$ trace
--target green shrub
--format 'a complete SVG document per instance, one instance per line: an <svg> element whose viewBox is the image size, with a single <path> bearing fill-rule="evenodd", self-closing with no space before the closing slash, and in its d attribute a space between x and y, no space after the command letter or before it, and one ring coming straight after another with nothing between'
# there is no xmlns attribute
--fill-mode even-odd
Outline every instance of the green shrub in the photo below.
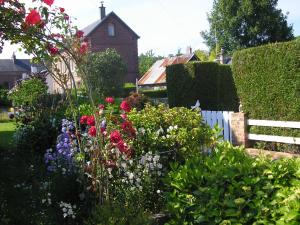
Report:
<svg viewBox="0 0 300 225"><path fill-rule="evenodd" d="M250 118L255 119L283 120L286 121L300 121L300 42L294 41L290 41L290 42L278 43L237 51L233 56L233 66L232 64L234 78L239 96L241 100L243 111L248 113Z"/></svg>
<svg viewBox="0 0 300 225"><path fill-rule="evenodd" d="M171 107L178 106L182 106L189 107L195 104L195 102L199 99L202 109L211 110L231 110L236 111L238 108L238 99L233 81L230 67L212 62L192 62L185 64L179 64L168 66L166 71L167 75L167 85L169 104Z"/></svg>
<svg viewBox="0 0 300 225"><path fill-rule="evenodd" d="M16 87L16 89L9 95L9 99L12 100L13 104L16 106L27 106L27 105L31 106L37 104L40 99L47 94L47 87L45 83L40 79L36 78L31 78L33 79L26 80Z"/></svg>
<svg viewBox="0 0 300 225"><path fill-rule="evenodd" d="M165 98L169 97L167 95L167 91L166 89L163 89L159 90L145 90L141 91L144 95L150 98Z"/></svg>
<svg viewBox="0 0 300 225"><path fill-rule="evenodd" d="M168 208L172 218L168 224L236 224L299 224L300 220L300 159L285 159L273 162L265 158L253 158L247 155L242 148L234 148L227 143L218 144L210 156L195 156L187 160L185 164L181 166L173 164L173 170L169 174L166 180L170 190L166 195Z"/></svg>
<svg viewBox="0 0 300 225"><path fill-rule="evenodd" d="M168 152L172 159L179 161L184 160L187 156L199 153L203 150L203 146L210 144L213 134L210 128L202 122L202 119L198 111L193 111L189 109L181 107L169 109L163 105L160 105L156 107L148 105L144 109L140 111L133 110L128 116L138 131L138 132L142 132L142 139L138 140L138 147L137 151Z"/></svg>
<svg viewBox="0 0 300 225"><path fill-rule="evenodd" d="M11 105L11 103L8 98L8 90L6 89L2 89L0 86L0 106L7 106Z"/></svg>

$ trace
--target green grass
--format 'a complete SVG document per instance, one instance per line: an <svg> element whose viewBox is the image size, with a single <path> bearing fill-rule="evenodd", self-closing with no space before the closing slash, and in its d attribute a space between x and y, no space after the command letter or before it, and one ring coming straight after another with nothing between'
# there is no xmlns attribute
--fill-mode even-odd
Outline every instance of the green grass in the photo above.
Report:
<svg viewBox="0 0 300 225"><path fill-rule="evenodd" d="M15 122L11 121L0 121L0 149L9 148L13 146L13 135L16 127Z"/></svg>

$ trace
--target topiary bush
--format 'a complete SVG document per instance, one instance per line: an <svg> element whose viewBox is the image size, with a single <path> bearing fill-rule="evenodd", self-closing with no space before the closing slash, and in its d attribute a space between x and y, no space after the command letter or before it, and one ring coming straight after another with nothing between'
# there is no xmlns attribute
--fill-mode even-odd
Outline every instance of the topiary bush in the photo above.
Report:
<svg viewBox="0 0 300 225"><path fill-rule="evenodd" d="M231 70L230 66L220 65L213 62L193 62L185 64L179 64L168 66L166 70L167 78L167 85L169 104L171 107L180 106L191 107L198 99L200 102L201 108L207 110L229 110L236 111L238 108L238 99L235 87L233 82Z"/></svg>
<svg viewBox="0 0 300 225"><path fill-rule="evenodd" d="M172 169L166 180L169 190L166 194L167 207L170 214L171 220L167 223L168 225L175 224L250 224L299 224L300 220L300 159L285 159L273 162L266 158L253 158L249 156L240 148L235 148L226 143L218 144L210 156L198 155L188 159L184 165L173 164Z"/></svg>

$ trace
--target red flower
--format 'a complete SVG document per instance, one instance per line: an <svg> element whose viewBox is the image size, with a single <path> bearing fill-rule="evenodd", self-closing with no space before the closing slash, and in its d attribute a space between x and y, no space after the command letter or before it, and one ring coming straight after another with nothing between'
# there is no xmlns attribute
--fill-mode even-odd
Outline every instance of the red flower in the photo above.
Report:
<svg viewBox="0 0 300 225"><path fill-rule="evenodd" d="M90 136L94 136L92 137L96 136L96 128L97 127L93 126L91 127L90 127L88 132Z"/></svg>
<svg viewBox="0 0 300 225"><path fill-rule="evenodd" d="M76 34L74 35L78 38L82 38L84 34L84 32L80 30L77 30Z"/></svg>
<svg viewBox="0 0 300 225"><path fill-rule="evenodd" d="M44 3L50 6L53 4L54 0L43 0Z"/></svg>
<svg viewBox="0 0 300 225"><path fill-rule="evenodd" d="M114 98L112 97L106 97L105 99L105 103L106 102L110 104L113 104L114 102Z"/></svg>
<svg viewBox="0 0 300 225"><path fill-rule="evenodd" d="M90 126L95 126L95 120L94 116L89 116L87 119L87 124Z"/></svg>
<svg viewBox="0 0 300 225"><path fill-rule="evenodd" d="M82 42L80 47L79 50L80 54L85 54L87 52L88 48L88 43L86 42Z"/></svg>
<svg viewBox="0 0 300 225"><path fill-rule="evenodd" d="M54 46L50 44L48 46L48 51L49 51L51 55L55 55L58 54L59 50Z"/></svg>
<svg viewBox="0 0 300 225"><path fill-rule="evenodd" d="M111 142L116 144L120 142L122 140L120 132L117 130L113 131L112 131L110 135L110 140Z"/></svg>
<svg viewBox="0 0 300 225"><path fill-rule="evenodd" d="M65 9L61 7L59 8L61 13L65 12Z"/></svg>
<svg viewBox="0 0 300 225"><path fill-rule="evenodd" d="M66 14L65 13L64 18L65 20L69 20L69 16Z"/></svg>
<svg viewBox="0 0 300 225"><path fill-rule="evenodd" d="M87 122L88 116L84 115L85 116L81 116L80 120L80 124L85 124Z"/></svg>
<svg viewBox="0 0 300 225"><path fill-rule="evenodd" d="M117 143L117 147L121 153L126 153L128 149L128 146L123 142L125 141L121 140Z"/></svg>
<svg viewBox="0 0 300 225"><path fill-rule="evenodd" d="M100 130L102 134L106 131L106 128L105 127L101 127Z"/></svg>
<svg viewBox="0 0 300 225"><path fill-rule="evenodd" d="M98 107L100 109L104 109L106 107L102 104L99 104Z"/></svg>
<svg viewBox="0 0 300 225"><path fill-rule="evenodd" d="M131 108L127 101L125 100L121 102L123 103L120 104L120 108L126 112L128 112L132 109Z"/></svg>
<svg viewBox="0 0 300 225"><path fill-rule="evenodd" d="M32 10L30 10L30 12L25 19L25 23L30 26L33 25L35 25L41 22L41 17L39 13L40 12L38 12L34 9Z"/></svg>
<svg viewBox="0 0 300 225"><path fill-rule="evenodd" d="M133 127L131 122L129 121L124 121L121 125L121 127L129 136L134 137L135 137L136 133L134 128Z"/></svg>
<svg viewBox="0 0 300 225"><path fill-rule="evenodd" d="M0 0L0 4L3 4L4 2L4 0Z"/></svg>

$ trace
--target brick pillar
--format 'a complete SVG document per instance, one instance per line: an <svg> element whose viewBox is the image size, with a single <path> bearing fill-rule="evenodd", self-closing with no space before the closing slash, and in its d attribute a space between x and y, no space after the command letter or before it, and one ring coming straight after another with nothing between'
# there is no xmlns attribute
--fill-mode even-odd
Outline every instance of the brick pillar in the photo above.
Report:
<svg viewBox="0 0 300 225"><path fill-rule="evenodd" d="M237 113L232 113L231 116L231 122L232 136L233 134L232 141L233 145L237 146L242 145L243 145L246 147L248 147L248 143L247 126L247 117L245 113L239 112Z"/></svg>

